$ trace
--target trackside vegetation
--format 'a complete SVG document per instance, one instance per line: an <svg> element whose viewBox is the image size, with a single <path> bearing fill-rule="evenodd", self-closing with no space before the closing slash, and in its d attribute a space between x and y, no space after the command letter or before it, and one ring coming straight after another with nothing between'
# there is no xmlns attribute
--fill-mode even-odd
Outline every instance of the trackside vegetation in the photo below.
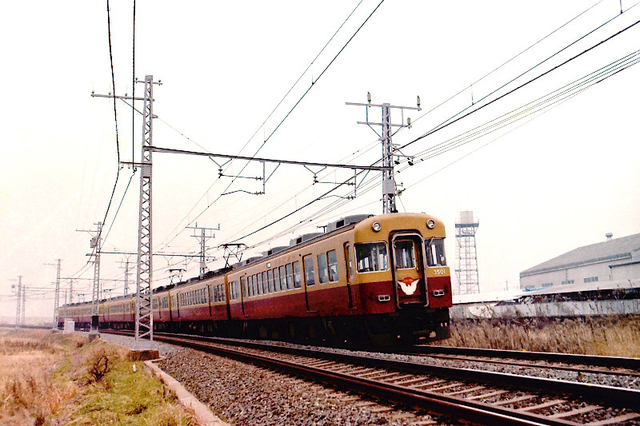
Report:
<svg viewBox="0 0 640 426"><path fill-rule="evenodd" d="M609 316L566 319L556 319L542 318L503 320L498 319L471 321L454 321L451 328L451 338L436 344L452 346L565 353L585 354L607 356L640 357L640 315L627 315L623 316Z"/></svg>
<svg viewBox="0 0 640 426"><path fill-rule="evenodd" d="M194 426L198 424L193 416L177 403L175 395L170 392L139 362L132 362L127 359L127 350L99 339L87 344L87 338L76 333L66 334L48 331L0 329L0 424L5 425L126 425L175 425Z"/></svg>

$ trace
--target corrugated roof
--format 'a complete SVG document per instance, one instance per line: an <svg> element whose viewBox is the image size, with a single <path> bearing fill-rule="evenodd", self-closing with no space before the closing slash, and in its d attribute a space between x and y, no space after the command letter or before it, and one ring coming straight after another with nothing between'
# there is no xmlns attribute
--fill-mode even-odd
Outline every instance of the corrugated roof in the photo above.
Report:
<svg viewBox="0 0 640 426"><path fill-rule="evenodd" d="M547 261L526 270L520 273L521 277L557 270L571 268L580 266L608 261L618 261L626 259L631 259L631 253L640 249L640 234L634 234L628 236L609 240L602 242L581 247L573 250Z"/></svg>

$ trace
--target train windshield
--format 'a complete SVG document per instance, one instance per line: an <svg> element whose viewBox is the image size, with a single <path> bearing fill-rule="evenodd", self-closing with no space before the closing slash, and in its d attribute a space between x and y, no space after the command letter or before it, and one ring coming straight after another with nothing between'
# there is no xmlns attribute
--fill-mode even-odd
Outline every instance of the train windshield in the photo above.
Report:
<svg viewBox="0 0 640 426"><path fill-rule="evenodd" d="M395 267L398 269L411 269L416 267L414 244L412 240L399 240L394 243L395 261Z"/></svg>
<svg viewBox="0 0 640 426"><path fill-rule="evenodd" d="M378 242L374 243L365 243L355 244L357 271L360 273L365 272L384 271L389 269L388 253L386 243L382 242Z"/></svg>
<svg viewBox="0 0 640 426"><path fill-rule="evenodd" d="M427 265L430 267L441 266L446 266L446 261L444 247L444 240L437 238L431 238L425 241L425 245L427 261Z"/></svg>

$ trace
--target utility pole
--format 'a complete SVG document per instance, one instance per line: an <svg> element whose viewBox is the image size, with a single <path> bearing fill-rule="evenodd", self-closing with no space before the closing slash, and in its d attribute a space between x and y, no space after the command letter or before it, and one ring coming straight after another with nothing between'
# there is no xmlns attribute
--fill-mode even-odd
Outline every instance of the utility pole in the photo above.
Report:
<svg viewBox="0 0 640 426"><path fill-rule="evenodd" d="M372 104L370 92L368 92L367 97L368 103L358 103L346 102L346 105L353 106L364 106L366 109L366 121L362 122L358 121L357 124L366 124L378 135L382 144L382 190L383 214L397 212L396 203L395 198L397 194L397 187L394 174L394 155L398 155L392 142L392 137L395 132L392 132L392 127L411 127L411 120L407 117L407 124L404 124L404 116L400 124L391 124L391 109L399 109L402 113L406 110L421 110L420 103L420 96L417 97L417 107L395 106L388 103L378 104ZM369 107L379 107L382 111L382 118L381 122L369 122ZM381 126L382 130L381 135L373 129L372 125Z"/></svg>
<svg viewBox="0 0 640 426"><path fill-rule="evenodd" d="M125 261L124 268L122 268L122 261L121 264L121 269L124 269L124 295L128 295L129 281L128 279L130 274L129 262L129 258L127 256Z"/></svg>
<svg viewBox="0 0 640 426"><path fill-rule="evenodd" d="M101 292L100 279L100 266L101 244L102 222L98 222L94 225L98 226L96 231L88 230L76 230L79 232L87 232L93 234L95 231L95 236L92 236L90 243L90 247L94 250L94 269L92 295L92 309L91 314L92 318L90 331L89 334L89 341L94 340L99 334L98 327L99 329L99 314L98 309Z"/></svg>
<svg viewBox="0 0 640 426"><path fill-rule="evenodd" d="M57 314L59 306L60 284L61 260L62 259L57 259L57 264L44 264L50 266L57 266L57 270L55 286L54 300L53 317L53 328L54 330L58 328L58 321Z"/></svg>
<svg viewBox="0 0 640 426"><path fill-rule="evenodd" d="M25 286L21 286L22 288L22 293L21 312L21 319L20 324L23 325L25 324L25 315L26 295L26 284Z"/></svg>
<svg viewBox="0 0 640 426"><path fill-rule="evenodd" d="M72 304L73 302L73 279L70 279L69 282L69 304Z"/></svg>
<svg viewBox="0 0 640 426"><path fill-rule="evenodd" d="M21 305L22 291L22 281L21 283L22 276L18 276L17 295L17 300L16 315L15 324L17 328L20 324Z"/></svg>
<svg viewBox="0 0 640 426"><path fill-rule="evenodd" d="M202 279L207 271L206 260L206 240L211 238L215 238L215 234L211 233L210 235L207 235L207 231L213 231L220 230L220 224L215 228L198 227L197 222L195 227L187 227L187 228L196 230L200 230L200 235L190 235L200 240L200 278Z"/></svg>

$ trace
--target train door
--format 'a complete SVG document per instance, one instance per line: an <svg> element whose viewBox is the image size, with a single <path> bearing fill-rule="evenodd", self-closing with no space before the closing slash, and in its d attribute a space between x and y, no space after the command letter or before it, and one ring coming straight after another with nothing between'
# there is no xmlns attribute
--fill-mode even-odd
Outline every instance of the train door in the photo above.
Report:
<svg viewBox="0 0 640 426"><path fill-rule="evenodd" d="M245 298L247 295L247 280L246 276L242 276L241 278L240 276L240 292L239 296L240 298L241 312L243 317L246 316L245 309Z"/></svg>
<svg viewBox="0 0 640 426"><path fill-rule="evenodd" d="M344 243L344 256L346 264L346 269L345 267L346 275L346 282L348 301L348 307L353 310L354 306L354 297L352 285L352 281L354 274L354 269L352 254L349 243Z"/></svg>
<svg viewBox="0 0 640 426"><path fill-rule="evenodd" d="M307 311L312 312L318 312L317 303L314 303L314 299L318 295L314 296L312 289L316 284L314 258L313 254L309 254L302 257L303 265L305 292L305 296Z"/></svg>
<svg viewBox="0 0 640 426"><path fill-rule="evenodd" d="M415 233L400 233L392 236L391 244L392 248L393 270L393 277L396 288L396 301L398 308L404 308L412 306L425 306L427 302L426 279L424 272L423 251L422 236Z"/></svg>

